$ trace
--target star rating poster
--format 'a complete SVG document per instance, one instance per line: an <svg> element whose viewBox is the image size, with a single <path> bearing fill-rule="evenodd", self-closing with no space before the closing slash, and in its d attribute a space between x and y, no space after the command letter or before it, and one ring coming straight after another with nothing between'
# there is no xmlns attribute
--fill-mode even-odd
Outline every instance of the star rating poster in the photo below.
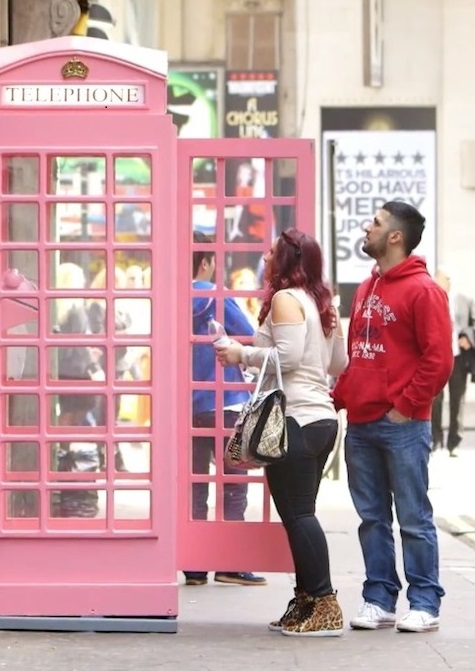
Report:
<svg viewBox="0 0 475 671"><path fill-rule="evenodd" d="M323 133L323 167L325 179L329 178L327 153L325 149L329 140L335 140L334 169L334 187L337 278L338 284L358 284L367 277L374 263L361 249L365 234L364 227L372 221L376 210L389 200L402 200L416 207L426 218L426 227L420 244L414 252L425 258L430 272L434 272L436 241L436 140L435 131L327 131ZM331 210L329 188L324 188L323 215ZM326 250L330 249L330 230L324 225L323 240Z"/></svg>

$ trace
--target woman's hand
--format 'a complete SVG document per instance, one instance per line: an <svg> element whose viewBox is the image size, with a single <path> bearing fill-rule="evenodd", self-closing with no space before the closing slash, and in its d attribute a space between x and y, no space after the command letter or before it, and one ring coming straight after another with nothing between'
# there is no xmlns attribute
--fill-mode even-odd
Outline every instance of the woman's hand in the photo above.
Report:
<svg viewBox="0 0 475 671"><path fill-rule="evenodd" d="M222 366L231 365L236 365L242 363L242 351L243 345L237 341L231 340L230 344L222 346L216 346L216 355L218 359Z"/></svg>

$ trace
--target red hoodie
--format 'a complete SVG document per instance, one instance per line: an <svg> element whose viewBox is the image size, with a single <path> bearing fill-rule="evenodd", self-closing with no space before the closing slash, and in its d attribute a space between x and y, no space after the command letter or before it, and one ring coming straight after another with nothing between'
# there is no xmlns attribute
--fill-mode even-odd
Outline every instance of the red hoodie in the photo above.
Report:
<svg viewBox="0 0 475 671"><path fill-rule="evenodd" d="M430 420L432 401L445 385L451 373L453 364L451 325L447 294L430 278L423 258L410 256L382 275L374 268L370 277L360 285L354 298L351 316L348 347L350 361L347 368L337 381L333 394L336 408L347 408L349 423L365 423L380 419L393 407L406 417L421 420Z"/></svg>

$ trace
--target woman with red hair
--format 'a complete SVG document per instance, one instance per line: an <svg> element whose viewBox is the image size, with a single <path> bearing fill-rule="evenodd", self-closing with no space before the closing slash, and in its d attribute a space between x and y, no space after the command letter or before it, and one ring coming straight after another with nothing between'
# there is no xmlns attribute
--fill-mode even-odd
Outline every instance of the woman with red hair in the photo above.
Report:
<svg viewBox="0 0 475 671"><path fill-rule="evenodd" d="M246 367L261 367L267 352L271 348L268 369L271 373L265 384L270 388L276 386L272 376L277 356L280 364L287 402L288 454L285 460L267 467L266 475L270 491L287 533L295 567L296 581L295 594L281 619L270 623L269 628L291 636L339 636L343 631L342 613L331 583L327 540L315 513L316 498L325 464L334 445L337 432L337 416L330 394L328 379L341 373L346 366L347 358L338 315L332 304L331 291L323 279L322 256L320 247L314 238L293 228L281 234L265 257L265 278L267 290L259 316L259 326L255 334L253 346L244 346L233 340L228 346L216 348L218 359L223 365L240 364Z"/></svg>

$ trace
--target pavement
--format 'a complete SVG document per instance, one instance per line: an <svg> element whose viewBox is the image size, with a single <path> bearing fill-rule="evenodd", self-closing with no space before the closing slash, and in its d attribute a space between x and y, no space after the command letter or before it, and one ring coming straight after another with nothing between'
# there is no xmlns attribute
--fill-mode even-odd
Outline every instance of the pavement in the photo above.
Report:
<svg viewBox="0 0 475 671"><path fill-rule="evenodd" d="M179 630L177 634L123 634L16 632L0 632L0 670L45 671L53 668L68 671L107 671L167 669L185 669L189 671L246 671L256 669L270 670L375 671L475 671L475 501L472 481L475 471L475 431L467 431L465 440L457 458L450 458L447 451L435 452L430 463L430 492L439 529L441 581L447 593L442 605L440 631L423 634L405 634L390 630L361 632L349 630L348 623L361 602L361 587L364 571L357 535L358 520L349 497L343 468L342 478L338 480L324 479L316 509L328 536L333 582L345 615L345 632L341 638L294 639L267 631L267 622L281 615L291 595L293 576L286 574L268 574L268 587L245 587L212 583L201 587L180 586ZM402 615L408 607L402 592L397 614ZM399 548L398 563L402 567Z"/></svg>

